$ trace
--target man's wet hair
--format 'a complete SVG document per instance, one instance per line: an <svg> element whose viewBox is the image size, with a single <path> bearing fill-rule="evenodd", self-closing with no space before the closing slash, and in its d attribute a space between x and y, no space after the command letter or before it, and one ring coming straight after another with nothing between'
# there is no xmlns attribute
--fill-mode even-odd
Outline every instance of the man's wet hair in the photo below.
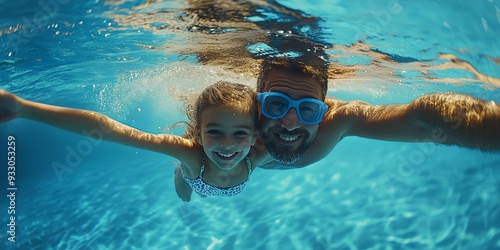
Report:
<svg viewBox="0 0 500 250"><path fill-rule="evenodd" d="M291 58L283 56L284 57L265 58L261 64L257 81L257 91L262 93L265 89L265 85L267 81L269 73L273 70L277 70L283 72L293 75L310 77L318 81L320 85L321 89L322 99L324 100L326 96L328 88L328 63L319 58L315 58L315 60L306 60L303 58Z"/></svg>

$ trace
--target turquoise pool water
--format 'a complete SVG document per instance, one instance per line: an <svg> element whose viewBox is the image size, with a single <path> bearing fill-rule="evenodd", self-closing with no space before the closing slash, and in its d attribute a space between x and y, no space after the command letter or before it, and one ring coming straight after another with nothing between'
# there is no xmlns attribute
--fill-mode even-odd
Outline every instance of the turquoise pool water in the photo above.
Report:
<svg viewBox="0 0 500 250"><path fill-rule="evenodd" d="M29 120L17 120L0 125L1 185L3 192L0 207L2 249L421 249L500 249L500 155L440 145L385 142L349 137L336 147L326 159L305 168L294 170L256 170L242 195L231 198L201 198L194 196L190 203L180 202L174 191L173 172L177 160L162 155L80 137ZM262 33L297 34L328 47L326 53L333 66L348 69L331 82L328 95L347 100L359 99L376 104L408 102L425 93L453 91L500 102L500 45L495 41L500 35L500 2L492 0L478 1L327 1L227 2L229 19L224 22L197 22L204 12L195 8L197 1L71 1L59 0L33 2L24 0L14 2L0 1L0 87L28 99L52 104L97 110L132 126L151 132L162 132L164 127L185 118L178 96L200 88L219 79L255 84L254 75L230 64L245 59L231 46L237 43L227 38L242 37L249 43L242 47L257 44L257 35ZM15 190L8 190L7 147L11 135L16 140ZM15 239L9 232L11 209L15 209ZM222 56L224 60L213 60L207 51ZM12 204L10 192L15 192L15 208L9 208Z"/></svg>

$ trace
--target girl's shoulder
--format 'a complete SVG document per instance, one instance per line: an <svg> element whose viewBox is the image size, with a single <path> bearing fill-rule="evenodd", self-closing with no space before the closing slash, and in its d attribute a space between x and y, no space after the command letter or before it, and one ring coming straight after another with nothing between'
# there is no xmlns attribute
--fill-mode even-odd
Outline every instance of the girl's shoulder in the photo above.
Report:
<svg viewBox="0 0 500 250"><path fill-rule="evenodd" d="M204 154L203 147L195 141L194 141L192 146L191 149L192 149L188 157L184 157L183 159L178 159L180 160L182 165L183 165L183 170L188 178L193 179L197 177L200 172Z"/></svg>

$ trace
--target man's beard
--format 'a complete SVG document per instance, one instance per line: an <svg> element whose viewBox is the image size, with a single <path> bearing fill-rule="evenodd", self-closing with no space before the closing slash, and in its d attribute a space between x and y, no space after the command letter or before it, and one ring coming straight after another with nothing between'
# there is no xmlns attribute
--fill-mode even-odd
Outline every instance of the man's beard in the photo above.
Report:
<svg viewBox="0 0 500 250"><path fill-rule="evenodd" d="M294 146L290 146L284 145L278 143L274 143L274 140L268 140L268 142L264 144L269 153L273 158L273 159L281 164L286 165L290 165L298 161L304 152L308 149L311 144L307 142L308 136L305 137L303 142L302 142L297 149L294 149Z"/></svg>

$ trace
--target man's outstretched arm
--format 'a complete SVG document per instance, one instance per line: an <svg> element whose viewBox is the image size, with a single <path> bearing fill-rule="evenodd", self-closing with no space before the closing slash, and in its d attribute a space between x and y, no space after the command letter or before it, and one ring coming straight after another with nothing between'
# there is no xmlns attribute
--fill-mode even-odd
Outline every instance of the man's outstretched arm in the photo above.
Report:
<svg viewBox="0 0 500 250"><path fill-rule="evenodd" d="M386 105L374 106L360 102L347 102L328 113L325 118L328 126L333 128L336 119L340 125L342 137L349 136L358 136L382 140L416 142L430 141L442 144L455 145L487 151L495 151L500 152L500 106L492 101L485 101L469 96L457 94L432 94L423 96L408 104L402 105Z"/></svg>

